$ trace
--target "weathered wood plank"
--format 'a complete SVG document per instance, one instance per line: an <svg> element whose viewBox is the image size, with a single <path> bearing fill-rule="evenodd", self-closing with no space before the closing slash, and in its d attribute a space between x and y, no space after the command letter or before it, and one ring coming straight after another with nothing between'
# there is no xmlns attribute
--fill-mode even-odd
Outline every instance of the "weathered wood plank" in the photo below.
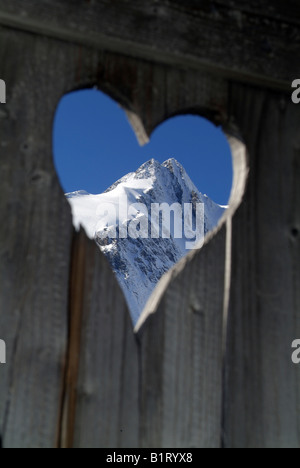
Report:
<svg viewBox="0 0 300 468"><path fill-rule="evenodd" d="M78 376L76 406L70 407L70 411L76 413L73 446L105 447L160 446L220 446L222 351L222 334L225 256L225 228L214 245L218 252L219 261L215 264L212 257L214 248L207 246L207 253L190 262L187 275L181 286L182 276L174 281L167 308L161 308L155 315L153 328L151 317L137 338L141 343L137 342L119 289L109 268L95 246L89 244L84 276L84 300L80 347L80 370ZM115 54L104 54L97 66L97 83L99 87L118 97L123 104L136 111L149 132L164 119L181 111L206 112L217 121L224 118L228 88L223 80L211 81L207 75L196 72L189 73L155 65ZM212 277L216 275L216 282L204 279L209 264ZM80 79L86 76L85 61L81 61ZM176 308L171 297L176 290ZM182 423L174 424L177 417L182 417ZM188 381L190 388L184 389ZM181 364L177 369L178 357ZM158 382L158 372L162 376ZM159 408L164 408L162 416ZM141 346L143 359L141 364ZM180 329L185 331L181 336Z"/></svg>
<svg viewBox="0 0 300 468"><path fill-rule="evenodd" d="M1 30L0 45L1 74L8 84L8 103L0 108L0 217L1 221L0 240L0 333L7 345L7 364L0 367L0 436L4 447L55 447L57 440L58 424L67 334L67 314L70 247L72 230L70 211L63 198L52 163L52 121L55 108L55 70L44 70L39 43L29 36L21 42L15 33ZM48 60L54 60L53 51L48 49Z"/></svg>
<svg viewBox="0 0 300 468"><path fill-rule="evenodd" d="M164 280L155 293L136 330L140 341L141 365L141 431L140 446L154 448L193 448L197 447L218 448L221 443L222 349L223 310L225 265L225 241L226 231L224 227L213 240L199 252L191 256L190 260L185 260L169 274L168 288ZM166 290L158 309L154 313L150 303L159 295Z"/></svg>
<svg viewBox="0 0 300 468"><path fill-rule="evenodd" d="M291 363L291 343L300 334L299 295L299 239L298 235L299 215L299 175L298 166L300 142L299 138L300 118L299 110L288 97L236 85L232 87L232 112L243 133L250 155L250 179L245 201L233 219L232 289L231 287L226 381L225 430L225 447L300 447L299 421L299 369Z"/></svg>
<svg viewBox="0 0 300 468"><path fill-rule="evenodd" d="M64 422L62 432L62 447L91 448L138 447L139 418L138 391L139 386L138 357L138 350L128 309L123 295L109 264L94 242L87 239L82 231L75 236L74 249L75 257L72 267L70 323L70 336L67 378L65 392Z"/></svg>
<svg viewBox="0 0 300 468"><path fill-rule="evenodd" d="M164 0L157 2L121 0L116 1L104 0L96 2L77 2L75 7L72 0L62 2L58 0L15 0L8 2L0 0L0 24L84 45L91 46L178 67L201 68L226 77L270 86L287 88L295 77L295 71L300 76L300 69L294 59L299 55L299 38L300 32L299 9L296 0L290 0L288 4L282 0L260 3L256 1L246 2L230 2L218 1L212 2L208 0L197 2L190 0L183 2Z"/></svg>

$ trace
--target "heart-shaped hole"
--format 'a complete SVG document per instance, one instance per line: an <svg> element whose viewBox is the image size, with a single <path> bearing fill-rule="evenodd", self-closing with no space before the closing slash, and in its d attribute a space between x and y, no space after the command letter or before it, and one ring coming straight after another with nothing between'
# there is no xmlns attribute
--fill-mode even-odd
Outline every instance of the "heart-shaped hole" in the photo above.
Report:
<svg viewBox="0 0 300 468"><path fill-rule="evenodd" d="M57 111L54 129L54 157L57 171L72 208L75 227L83 226L89 237L93 238L108 258L126 297L134 324L136 323L147 301L161 277L195 245L199 246L205 235L216 226L228 203L232 184L232 159L228 142L222 131L206 120L197 116L181 116L170 119L155 130L148 145L140 147L123 110L111 99L98 90L85 90L66 95L61 101Z"/></svg>

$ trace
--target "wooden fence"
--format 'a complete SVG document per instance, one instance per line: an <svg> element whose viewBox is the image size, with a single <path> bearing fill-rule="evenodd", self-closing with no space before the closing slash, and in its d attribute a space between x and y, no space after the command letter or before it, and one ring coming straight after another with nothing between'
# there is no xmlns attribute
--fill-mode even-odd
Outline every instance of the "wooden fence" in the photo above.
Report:
<svg viewBox="0 0 300 468"><path fill-rule="evenodd" d="M219 0L138 2L130 0L88 2L65 0L0 0L0 78L6 82L6 104L0 107L0 338L6 341L6 365L0 365L0 435L2 447L156 447L300 447L300 371L291 361L291 343L300 336L300 180L300 108L291 101L291 82L300 76L300 6L297 0L249 2ZM118 101L125 109L141 143L159 123L176 114L197 113L222 126L232 147L235 175L230 207L217 230L209 236L203 249L192 253L164 277L147 306L137 328L133 330L125 299L105 258L83 232L73 232L71 214L54 169L52 155L52 123L60 97L68 92L95 85Z"/></svg>

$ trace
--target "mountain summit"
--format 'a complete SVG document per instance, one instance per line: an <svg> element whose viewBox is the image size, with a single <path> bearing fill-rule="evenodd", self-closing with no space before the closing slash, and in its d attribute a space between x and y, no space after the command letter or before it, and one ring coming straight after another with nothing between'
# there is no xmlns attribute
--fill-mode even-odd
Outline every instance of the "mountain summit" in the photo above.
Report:
<svg viewBox="0 0 300 468"><path fill-rule="evenodd" d="M128 174L111 186L104 194L92 195L82 191L72 193L66 195L71 205L75 227L79 228L81 224L89 237L94 239L101 250L107 257L125 294L131 314L133 322L136 323L146 303L162 276L180 260L195 244L195 240L199 241L216 226L225 209L205 196L200 193L182 166L173 158L161 164L153 159L144 164L134 173Z"/></svg>

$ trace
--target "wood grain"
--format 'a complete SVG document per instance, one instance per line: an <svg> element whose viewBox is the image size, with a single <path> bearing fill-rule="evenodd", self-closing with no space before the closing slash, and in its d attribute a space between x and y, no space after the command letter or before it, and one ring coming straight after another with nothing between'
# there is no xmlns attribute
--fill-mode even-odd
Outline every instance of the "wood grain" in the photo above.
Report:
<svg viewBox="0 0 300 468"><path fill-rule="evenodd" d="M296 58L299 53L299 2L231 2L230 9L224 0L139 2L124 1L78 2L0 0L0 74L7 84L7 104L0 107L0 337L7 343L7 364L0 366L0 440L2 447L190 447L299 447L299 369L291 363L291 342L300 336L299 205L300 108L290 102L290 83L300 72ZM134 332L124 297L105 258L83 232L73 233L70 210L59 184L52 159L52 125L58 102L65 93L95 85L118 101L126 110L141 142L145 142L156 126L175 114L192 113L201 115L224 127L232 146L235 174L231 203L223 225L209 237L203 249L191 254L165 276L147 305L138 327Z"/></svg>
<svg viewBox="0 0 300 468"><path fill-rule="evenodd" d="M225 447L299 447L300 443L298 403L299 399L299 369L291 363L291 343L299 334L299 318L298 295L299 239L293 230L299 219L298 197L299 175L298 169L300 114L298 108L292 104L288 96L284 98L280 95L235 85L232 89L232 111L240 125L250 153L250 177L245 200L233 220L232 288L230 299L226 391Z"/></svg>
<svg viewBox="0 0 300 468"><path fill-rule="evenodd" d="M225 228L204 249L196 254L188 261L183 269L177 268L173 271L170 283L156 312L150 314L138 331L141 349L141 439L140 446L154 448L193 448L197 447L218 448L221 443L222 359L222 341L225 253Z"/></svg>
<svg viewBox="0 0 300 468"><path fill-rule="evenodd" d="M0 24L73 43L94 47L182 68L186 67L206 70L227 78L286 89L300 71L295 59L299 54L299 9L297 0L289 0L288 4L284 0L266 1L262 4L254 0L250 2L231 2L229 7L226 1L201 1L187 0L183 2L164 0L157 2L122 0L103 0L95 2L78 1L75 6L73 0L29 0L25 3L21 0L0 0Z"/></svg>
<svg viewBox="0 0 300 468"><path fill-rule="evenodd" d="M67 339L67 318L70 251L72 229L70 211L60 189L52 162L52 119L56 105L54 84L55 72L43 69L43 57L39 56L41 49L38 42L29 37L20 42L17 33L0 31L1 74L9 86L7 104L1 108L0 144L0 215L1 219L0 240L0 331L7 344L7 365L0 368L0 430L3 447L54 447L56 443L61 390ZM48 59L53 60L50 49Z"/></svg>

